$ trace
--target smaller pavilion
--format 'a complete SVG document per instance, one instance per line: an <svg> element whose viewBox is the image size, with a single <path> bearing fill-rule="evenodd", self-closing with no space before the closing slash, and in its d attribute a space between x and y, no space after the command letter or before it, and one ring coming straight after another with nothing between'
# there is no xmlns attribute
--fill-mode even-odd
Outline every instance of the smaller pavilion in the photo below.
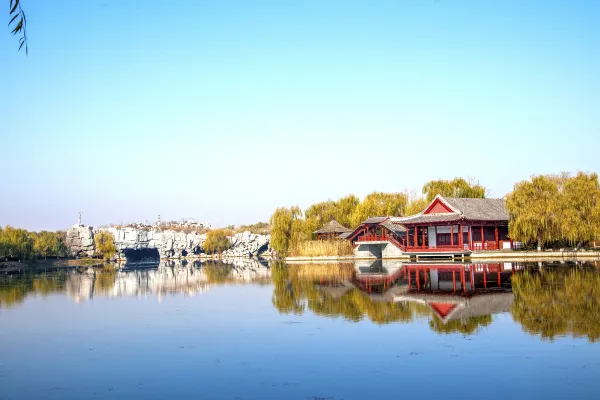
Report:
<svg viewBox="0 0 600 400"><path fill-rule="evenodd" d="M332 219L320 229L312 233L317 236L317 240L322 240L338 238L342 235L348 234L352 232L352 230L343 226L334 219Z"/></svg>
<svg viewBox="0 0 600 400"><path fill-rule="evenodd" d="M399 247L406 241L405 237L406 229L402 225L391 222L390 217L381 216L383 217L370 217L365 220L348 235L345 237L355 245L359 242L385 242L389 241Z"/></svg>

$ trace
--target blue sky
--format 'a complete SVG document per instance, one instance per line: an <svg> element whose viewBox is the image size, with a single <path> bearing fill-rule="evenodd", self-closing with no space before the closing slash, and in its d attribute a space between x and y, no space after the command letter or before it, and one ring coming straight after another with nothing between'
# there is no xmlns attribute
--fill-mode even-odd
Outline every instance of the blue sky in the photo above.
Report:
<svg viewBox="0 0 600 400"><path fill-rule="evenodd" d="M266 221L275 207L311 203L352 193L363 196L372 191L419 190L427 180L470 175L489 188L491 196L504 196L516 182L535 174L565 171L599 171L598 150L600 143L600 3L593 1L259 1L22 1L28 17L29 57L17 51L18 41L6 27L0 37L0 144L3 168L0 223L35 229L64 229L76 221L77 211L84 211L84 222L94 225L154 219L159 212L165 220L191 216L218 226Z"/></svg>

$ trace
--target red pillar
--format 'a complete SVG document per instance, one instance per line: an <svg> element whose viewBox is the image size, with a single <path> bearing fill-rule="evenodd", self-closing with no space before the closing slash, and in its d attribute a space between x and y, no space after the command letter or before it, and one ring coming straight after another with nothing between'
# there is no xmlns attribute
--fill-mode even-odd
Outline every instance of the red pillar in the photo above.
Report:
<svg viewBox="0 0 600 400"><path fill-rule="evenodd" d="M474 280L475 270L475 265L473 264L470 269L470 278L471 290L474 290L475 278Z"/></svg>
<svg viewBox="0 0 600 400"><path fill-rule="evenodd" d="M496 247L498 250L499 246L499 239L498 228L496 225L495 230L495 237Z"/></svg>
<svg viewBox="0 0 600 400"><path fill-rule="evenodd" d="M483 274L484 288L487 288L487 277L486 279L487 271L487 264L484 264L483 267Z"/></svg>
<svg viewBox="0 0 600 400"><path fill-rule="evenodd" d="M451 223L450 229L450 233L451 237L450 246L452 247L454 246L453 233L454 233L453 229L453 225Z"/></svg>
<svg viewBox="0 0 600 400"><path fill-rule="evenodd" d="M497 278L498 280L498 287L502 286L501 285L501 277L500 266L498 266Z"/></svg>
<svg viewBox="0 0 600 400"><path fill-rule="evenodd" d="M484 236L484 228L482 224L481 229L481 236L482 250L484 250L485 239Z"/></svg>
<svg viewBox="0 0 600 400"><path fill-rule="evenodd" d="M461 249L463 248L463 227L461 223L459 226L458 244Z"/></svg>
<svg viewBox="0 0 600 400"><path fill-rule="evenodd" d="M424 250L425 246L425 229L423 229L422 232L422 247Z"/></svg>
<svg viewBox="0 0 600 400"><path fill-rule="evenodd" d="M469 248L472 249L472 227L470 226L468 226L468 234Z"/></svg>
<svg viewBox="0 0 600 400"><path fill-rule="evenodd" d="M453 291L455 294L456 290L456 282L455 271L452 271L453 283Z"/></svg>
<svg viewBox="0 0 600 400"><path fill-rule="evenodd" d="M414 247L417 247L418 245L418 226L415 226L414 229Z"/></svg>

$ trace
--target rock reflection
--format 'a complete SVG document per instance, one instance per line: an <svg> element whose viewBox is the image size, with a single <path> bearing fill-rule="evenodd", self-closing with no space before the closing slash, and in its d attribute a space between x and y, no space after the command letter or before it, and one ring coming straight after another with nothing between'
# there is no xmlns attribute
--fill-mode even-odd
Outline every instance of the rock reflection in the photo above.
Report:
<svg viewBox="0 0 600 400"><path fill-rule="evenodd" d="M156 295L160 301L165 295L178 294L189 296L204 292L214 284L231 283L248 283L269 284L271 279L268 265L253 259L240 259L227 262L202 262L168 261L162 262L155 267L147 267L134 269L123 266L99 268L66 268L49 271L29 271L20 275L0 277L0 307L8 308L20 303L29 295L38 295L45 296L51 293L65 292L70 298L79 303L97 296L108 297L120 297L125 296L134 297Z"/></svg>

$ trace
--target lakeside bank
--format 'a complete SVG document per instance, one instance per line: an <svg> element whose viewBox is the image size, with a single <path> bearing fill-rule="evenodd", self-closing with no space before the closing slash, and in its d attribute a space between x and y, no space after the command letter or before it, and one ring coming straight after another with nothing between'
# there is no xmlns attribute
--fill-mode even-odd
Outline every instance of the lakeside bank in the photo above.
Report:
<svg viewBox="0 0 600 400"><path fill-rule="evenodd" d="M502 250L496 251L475 252L463 257L455 257L456 260L500 260L523 261L565 260L588 260L592 261L596 260L600 261L600 250L581 250L577 251L557 250L538 251L534 250L530 251L520 250ZM367 260L374 260L378 259L389 260L408 260L416 258L407 254L390 257L380 257L348 256L291 257L286 257L285 262L307 262L312 263L344 261ZM446 260L453 257L440 257L438 258L427 258L430 260Z"/></svg>

